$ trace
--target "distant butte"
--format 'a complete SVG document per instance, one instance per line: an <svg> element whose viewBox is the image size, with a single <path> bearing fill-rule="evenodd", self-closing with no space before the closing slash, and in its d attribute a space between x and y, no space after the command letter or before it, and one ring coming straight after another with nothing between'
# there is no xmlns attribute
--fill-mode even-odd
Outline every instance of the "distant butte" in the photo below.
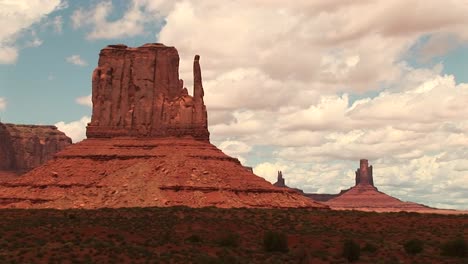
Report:
<svg viewBox="0 0 468 264"><path fill-rule="evenodd" d="M347 190L343 190L338 194L331 197L331 199L323 202L328 205L333 209L344 210L378 211L376 212L395 212L402 211L428 213L462 213L455 210L446 210L433 208L420 204L412 202L405 202L381 192L374 186L373 167L368 165L368 160L364 159L360 159L360 166L356 171L355 186Z"/></svg>
<svg viewBox="0 0 468 264"><path fill-rule="evenodd" d="M388 212L397 212L401 211L427 213L456 214L467 214L466 211L449 210L432 208L421 204L410 202L405 202L379 191L374 185L373 168L366 159L361 159L359 168L356 170L355 185L348 189L342 190L337 194L304 193L301 189L291 188L286 185L281 171L278 172L278 177L277 182L273 184L278 187L287 188L295 191L315 201L329 205L331 209L340 210L356 210L365 211Z"/></svg>
<svg viewBox="0 0 468 264"><path fill-rule="evenodd" d="M52 159L56 153L62 150L72 144L72 140L54 126L40 125L26 125L18 124L0 123L0 170L4 176L8 173L12 175L18 175L28 171Z"/></svg>
<svg viewBox="0 0 468 264"><path fill-rule="evenodd" d="M413 211L420 212L434 210L434 208L427 207L427 206L411 202L405 202L381 192L374 186L373 173L373 167L368 165L368 160L364 159L360 159L360 166L356 171L355 186L347 190L342 191L340 194L323 203L330 205L333 209L350 210L375 211L383 212L402 211Z"/></svg>
<svg viewBox="0 0 468 264"><path fill-rule="evenodd" d="M246 168L236 159L228 156L209 142L209 133L207 127L207 113L203 98L204 94L199 59L196 55L193 64L194 81L193 96L189 95L178 75L179 57L177 49L161 44L147 44L137 48L131 48L124 45L110 45L101 51L98 66L94 71L92 79L92 93L93 109L91 122L87 126L88 138L59 152L54 159L26 174L19 179L0 183L0 207L35 208L81 208L171 206L181 205L193 207L213 206L226 208L239 207L292 208L328 208L328 206L313 201L292 190L276 187Z"/></svg>

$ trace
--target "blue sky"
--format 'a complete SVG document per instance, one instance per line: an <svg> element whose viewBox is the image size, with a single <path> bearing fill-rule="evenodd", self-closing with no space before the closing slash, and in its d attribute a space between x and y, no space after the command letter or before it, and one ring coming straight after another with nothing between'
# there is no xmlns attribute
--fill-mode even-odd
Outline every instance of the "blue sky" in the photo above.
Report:
<svg viewBox="0 0 468 264"><path fill-rule="evenodd" d="M276 170L283 170L288 184L308 191L337 192L352 185L354 170L360 158L368 158L375 168L376 182L382 190L399 198L441 207L468 209L468 187L468 111L466 105L468 101L468 31L467 6L459 2L432 1L408 9L406 1L388 1L378 0L361 3L341 1L300 1L286 4L276 1L208 1L92 0L84 1L44 0L16 1L2 0L0 4L0 22L8 26L0 30L0 117L2 122L40 124L55 124L78 142L84 138L85 126L91 115L90 102L85 98L91 94L91 74L97 63L99 51L108 44L123 43L129 46L139 46L149 42L160 42L177 47L181 58L180 74L190 88L192 55L200 53L212 142L229 154L238 158L268 180L274 181Z"/></svg>

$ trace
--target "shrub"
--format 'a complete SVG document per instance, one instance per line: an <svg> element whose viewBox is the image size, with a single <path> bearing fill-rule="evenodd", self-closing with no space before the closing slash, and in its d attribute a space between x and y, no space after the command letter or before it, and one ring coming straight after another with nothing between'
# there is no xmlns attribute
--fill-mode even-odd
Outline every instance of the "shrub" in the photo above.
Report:
<svg viewBox="0 0 468 264"><path fill-rule="evenodd" d="M354 241L352 240L345 240L343 244L343 257L347 259L349 262L353 262L354 261L359 260L360 256L360 245Z"/></svg>
<svg viewBox="0 0 468 264"><path fill-rule="evenodd" d="M288 252L288 244L287 237L284 233L272 231L267 231L264 235L264 247L266 251L271 252Z"/></svg>
<svg viewBox="0 0 468 264"><path fill-rule="evenodd" d="M363 246L362 251L373 253L374 253L378 250L377 249L376 245L370 243L366 243L364 247Z"/></svg>
<svg viewBox="0 0 468 264"><path fill-rule="evenodd" d="M235 233L230 232L228 233L222 234L218 240L217 239L217 243L219 246L226 247L238 247L239 243L239 235Z"/></svg>
<svg viewBox="0 0 468 264"><path fill-rule="evenodd" d="M194 243L198 243L202 241L202 240L199 236L194 234L195 235L192 235L186 238L186 241L189 242Z"/></svg>
<svg viewBox="0 0 468 264"><path fill-rule="evenodd" d="M448 241L442 245L442 255L456 257L467 257L468 255L468 250L466 241L461 237Z"/></svg>
<svg viewBox="0 0 468 264"><path fill-rule="evenodd" d="M422 252L423 250L424 242L418 239L412 239L407 241L403 244L406 253L411 255L415 255Z"/></svg>

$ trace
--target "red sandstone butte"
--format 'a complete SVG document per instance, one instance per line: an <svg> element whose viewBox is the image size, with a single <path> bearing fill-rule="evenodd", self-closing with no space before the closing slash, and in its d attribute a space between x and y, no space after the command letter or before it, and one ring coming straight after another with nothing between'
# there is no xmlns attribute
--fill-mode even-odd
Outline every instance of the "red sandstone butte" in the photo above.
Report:
<svg viewBox="0 0 468 264"><path fill-rule="evenodd" d="M416 212L439 213L450 213L449 210L443 210L427 207L427 206L411 202L405 202L381 192L374 186L373 175L373 170L372 166L368 166L368 160L364 159L360 159L360 166L356 172L356 182L355 186L347 190L342 191L338 196L323 203L329 205L332 209L347 210L376 211L381 212L388 212L407 211Z"/></svg>
<svg viewBox="0 0 468 264"><path fill-rule="evenodd" d="M204 94L198 55L194 58L194 95L190 96L178 76L179 57L176 49L159 44L147 44L138 48L130 48L123 45L110 45L101 51L98 66L93 74L93 114L91 123L87 127L88 138L58 153L54 159L15 180L0 183L0 207L35 208L80 208L168 206L183 205L193 207L213 206L226 208L239 207L328 208L328 206L313 201L292 190L275 187L243 166L237 159L228 156L209 142L209 133L207 127L207 114L203 99Z"/></svg>
<svg viewBox="0 0 468 264"><path fill-rule="evenodd" d="M36 167L53 158L56 152L64 149L72 143L70 138L60 131L55 126L33 125L23 125L0 123L0 169L3 173L10 172L14 174L20 174Z"/></svg>
<svg viewBox="0 0 468 264"><path fill-rule="evenodd" d="M195 58L193 67L194 79L193 97L188 95L187 88L183 87L183 82L179 77L179 56L177 50L173 47L168 47L161 44L147 44L137 48L130 48L124 45L111 45L101 50L98 66L93 72L92 83L92 98L93 106L92 119L87 128L87 138L108 138L118 136L151 137L186 136L208 141L210 136L207 127L207 112L203 99L204 93L198 54Z"/></svg>

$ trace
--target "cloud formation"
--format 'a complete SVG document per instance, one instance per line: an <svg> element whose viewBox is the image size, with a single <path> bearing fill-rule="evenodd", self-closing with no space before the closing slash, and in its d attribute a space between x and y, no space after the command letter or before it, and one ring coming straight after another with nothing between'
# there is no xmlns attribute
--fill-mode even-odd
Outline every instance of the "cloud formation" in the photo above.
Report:
<svg viewBox="0 0 468 264"><path fill-rule="evenodd" d="M374 164L377 184L381 190L400 198L442 207L466 208L468 193L462 186L468 186L466 166L467 152L459 150L468 147L468 112L464 106L468 100L468 85L456 82L454 76L443 74L443 64L416 68L407 61L408 57L414 57L421 62L427 62L467 43L468 6L461 1L417 1L411 4L403 0L350 1L346 0L319 1L299 0L285 6L284 1L268 0L213 1L207 0L164 1L133 0L121 16L114 20L109 19L113 7L111 2L101 2L88 9L75 11L72 18L74 28L87 28L89 39L105 39L142 35L147 24L165 22L161 31L155 34L157 41L177 47L181 58L180 69L187 86L191 85L193 55L200 53L212 140L224 151L244 161L249 157L258 156L254 162L255 172L271 181L276 180L276 170L283 170L287 183L291 186L314 192L337 192L352 185L354 170L360 158L368 158Z"/></svg>
<svg viewBox="0 0 468 264"><path fill-rule="evenodd" d="M55 125L60 131L64 132L67 136L71 138L74 143L78 142L86 138L86 128L87 124L91 121L91 117L85 116L79 120L66 123L63 121L61 121L55 124Z"/></svg>
<svg viewBox="0 0 468 264"><path fill-rule="evenodd" d="M6 99L4 97L0 97L0 111L4 111L6 109L7 103Z"/></svg>
<svg viewBox="0 0 468 264"><path fill-rule="evenodd" d="M78 103L78 104L90 107L92 107L92 101L91 94L87 96L84 96L76 98L76 103Z"/></svg>
<svg viewBox="0 0 468 264"><path fill-rule="evenodd" d="M8 1L0 1L0 24L7 25L0 28L0 64L8 64L15 63L17 59L19 49L16 40L23 30L38 22L48 14L60 7L60 0L41 0L19 1ZM38 46L40 40L36 41L32 40L32 46Z"/></svg>
<svg viewBox="0 0 468 264"><path fill-rule="evenodd" d="M114 7L111 1L105 1L99 3L95 6L87 10L81 9L75 11L71 17L73 26L75 29L84 27L92 29L87 35L87 39L109 39L125 37L130 37L140 35L144 33L145 23L148 21L146 17L137 1L130 3L130 7L120 19L111 21L108 18L113 10Z"/></svg>
<svg viewBox="0 0 468 264"><path fill-rule="evenodd" d="M72 55L68 57L65 60L69 63L79 66L87 66L88 64L85 60L80 57L80 55Z"/></svg>

